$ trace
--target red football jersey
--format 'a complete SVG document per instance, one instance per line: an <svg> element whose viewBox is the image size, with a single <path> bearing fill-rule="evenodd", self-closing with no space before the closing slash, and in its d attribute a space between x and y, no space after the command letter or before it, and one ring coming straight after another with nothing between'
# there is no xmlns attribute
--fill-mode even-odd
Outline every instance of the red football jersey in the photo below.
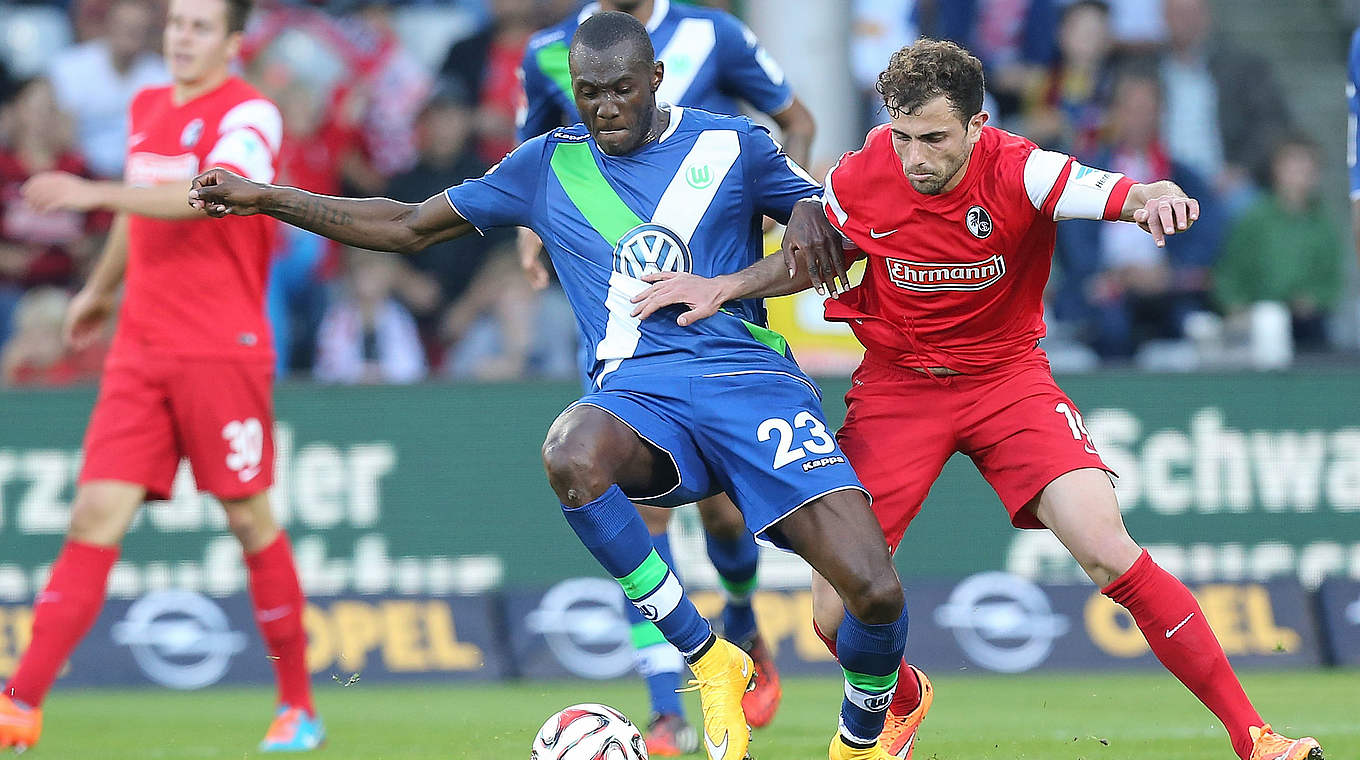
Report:
<svg viewBox="0 0 1360 760"><path fill-rule="evenodd" d="M175 221L129 216L129 257L125 280L125 292L112 354L118 358L148 352L186 356L272 360L272 342L264 311L264 296L276 225L274 219L262 215L248 217L206 218ZM277 107L241 79L232 77L219 87L184 104L175 105L171 87L147 88L132 101L129 147L124 180L133 186L183 182L187 194L190 179L204 170L218 165L253 180L269 182L275 178L283 124Z"/></svg>
<svg viewBox="0 0 1360 760"><path fill-rule="evenodd" d="M823 200L828 218L847 240L847 253L869 259L862 283L836 299L826 300L825 319L848 322L867 350L882 360L914 367L943 367L966 372L984 371L1030 352L1044 333L1042 294L1050 272L1057 220L1070 218L1117 219L1133 182L1120 174L1084 167L1067 155L1041 150L1026 138L985 126L958 187L937 195L922 194L912 187L893 148L888 124L871 130L862 149L845 154L827 176Z"/></svg>

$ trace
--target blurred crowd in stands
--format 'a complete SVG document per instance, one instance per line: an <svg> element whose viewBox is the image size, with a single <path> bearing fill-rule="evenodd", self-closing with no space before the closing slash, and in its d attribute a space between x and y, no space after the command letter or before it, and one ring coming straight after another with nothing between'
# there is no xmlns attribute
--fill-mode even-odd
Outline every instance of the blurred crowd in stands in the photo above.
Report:
<svg viewBox="0 0 1360 760"><path fill-rule="evenodd" d="M1074 221L1061 226L1049 303L1051 351L1070 369L1138 360L1140 366L1176 368L1182 347L1271 325L1300 351L1326 351L1333 343L1328 326L1342 296L1347 237L1323 201L1319 180L1322 157L1310 122L1290 113L1282 83L1267 60L1218 36L1209 0L846 0L855 13L849 50L857 84L864 96L863 128L885 119L871 87L891 51L921 36L951 38L969 47L986 65L993 123L1026 135L1040 145L1145 182L1168 176L1202 203L1202 221L1161 249L1134 226ZM327 194L377 195L418 202L465 178L479 175L514 146L516 112L523 98L516 72L529 35L581 8L577 0L476 0L283 2L259 1L244 47L243 73L281 106L287 131L278 181ZM60 343L65 304L93 263L111 219L102 214L36 213L18 195L25 178L51 168L104 179L120 177L129 102L137 89L168 80L158 52L163 6L155 0L77 0L20 3L0 2L0 385L57 385L92 381L100 372L100 347L71 356ZM339 383L407 383L429 378L494 379L574 376L574 324L560 288L534 289L519 268L512 232L462 238L408 258L370 256L286 226L274 262L268 304L283 376ZM741 0L711 3L741 13Z"/></svg>

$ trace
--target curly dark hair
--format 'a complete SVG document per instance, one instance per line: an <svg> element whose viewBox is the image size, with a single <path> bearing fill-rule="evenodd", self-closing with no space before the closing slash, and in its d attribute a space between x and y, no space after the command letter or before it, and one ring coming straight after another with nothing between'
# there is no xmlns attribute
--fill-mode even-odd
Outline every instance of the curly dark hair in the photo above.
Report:
<svg viewBox="0 0 1360 760"><path fill-rule="evenodd" d="M228 33L242 32L245 28L247 20L253 7L253 0L227 0L227 27Z"/></svg>
<svg viewBox="0 0 1360 760"><path fill-rule="evenodd" d="M981 110L984 90L984 76L981 62L965 49L950 41L924 39L894 52L887 67L879 76L876 87L890 113L913 113L937 96L944 95L952 108L965 123Z"/></svg>

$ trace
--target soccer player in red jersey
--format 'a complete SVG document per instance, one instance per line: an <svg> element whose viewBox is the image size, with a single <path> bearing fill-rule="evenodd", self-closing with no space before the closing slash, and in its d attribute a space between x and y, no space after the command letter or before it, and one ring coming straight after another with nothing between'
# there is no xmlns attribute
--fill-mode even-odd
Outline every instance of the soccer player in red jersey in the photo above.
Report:
<svg viewBox="0 0 1360 760"><path fill-rule="evenodd" d="M828 294L826 319L848 322L867 352L847 394L848 416L837 438L868 490L889 546L896 549L945 463L957 451L969 456L1000 497L1016 527L1051 529L1105 594L1128 610L1159 660L1224 723L1235 752L1244 760L1319 760L1323 754L1314 738L1288 739L1273 732L1250 703L1196 600L1181 582L1155 564L1124 528L1110 475L1072 402L1056 385L1038 339L1043 338L1042 293L1050 271L1057 222L1066 219L1120 220L1140 224L1159 245L1197 220L1199 205L1169 181L1140 185L1119 174L1081 165L1069 156L1039 149L1025 138L985 125L982 64L952 42L923 41L896 52L877 83L892 122L870 132L863 148L845 155L826 177L823 202L802 202L785 235L783 256L772 256L737 274L708 280L682 274L650 275L655 287L636 298L642 318L667 304L690 304L681 325L707 316L728 300L786 294L812 286ZM906 756L916 730L901 717L921 710L894 704L878 757ZM826 602L826 583L814 578L814 617L819 631L833 631L840 609ZM845 273L846 256L868 259L863 283L850 289ZM911 683L905 662L900 683Z"/></svg>
<svg viewBox="0 0 1360 760"><path fill-rule="evenodd" d="M279 109L229 70L250 8L250 0L171 0L163 43L174 84L141 91L133 101L125 183L95 182L55 172L31 178L22 191L29 202L43 208L110 209L118 214L100 262L67 313L67 337L75 346L89 341L114 312L120 283L124 291L116 334L84 443L84 456L66 541L35 604L32 642L0 696L0 747L30 747L41 735L41 704L62 665L98 616L121 541L144 500L168 498L180 458L188 457L198 486L221 500L230 528L242 544L257 620L276 670L280 705L261 750L311 750L323 741L323 728L313 708L305 660L304 601L287 538L272 517L267 491L273 480L272 346L263 303L274 222L264 217L214 221L185 202L191 179L214 165L266 182L274 179L282 127Z"/></svg>

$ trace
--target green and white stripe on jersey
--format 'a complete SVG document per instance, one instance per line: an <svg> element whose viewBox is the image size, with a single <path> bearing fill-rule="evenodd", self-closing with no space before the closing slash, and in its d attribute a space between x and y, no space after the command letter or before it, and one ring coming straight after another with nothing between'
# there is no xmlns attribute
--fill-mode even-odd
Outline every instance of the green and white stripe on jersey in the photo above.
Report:
<svg viewBox="0 0 1360 760"><path fill-rule="evenodd" d="M644 220L627 205L603 174L589 145L585 142L556 144L550 163L555 176L582 216L615 251L634 229L646 224L662 227L688 248L698 226L712 204L724 180L740 156L740 136L733 130L706 130L699 134L689 152L677 168L648 220ZM649 285L632 275L620 272L616 266L610 277L605 303L608 313L605 335L596 348L596 360L606 363L596 378L597 383L635 353L641 337L639 320L631 315L634 306L631 299ZM683 108L672 107L670 127L660 139L665 141L683 117Z"/></svg>

